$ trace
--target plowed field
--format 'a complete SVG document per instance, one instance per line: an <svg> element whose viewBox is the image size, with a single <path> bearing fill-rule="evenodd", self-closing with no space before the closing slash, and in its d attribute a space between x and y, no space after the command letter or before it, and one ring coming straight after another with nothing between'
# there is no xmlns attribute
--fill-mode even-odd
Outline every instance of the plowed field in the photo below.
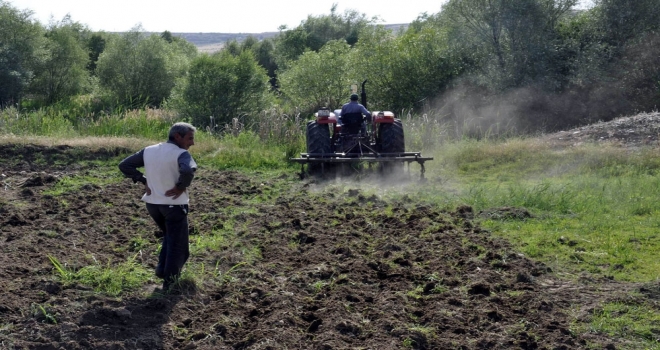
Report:
<svg viewBox="0 0 660 350"><path fill-rule="evenodd" d="M95 165L84 160L105 159L130 153L126 150L89 151L82 148L0 145L2 184L0 206L0 349L500 349L551 349L618 348L618 342L596 334L571 332L573 322L586 321L595 304L622 297L635 286L587 279L576 282L559 281L548 267L529 259L478 225L479 214L466 206L445 212L428 203L418 203L404 195L392 199L359 189L359 184L339 187L327 186L309 179L300 182L296 174L277 178L204 168L202 164L190 190L191 257L186 266L203 278L184 281L176 294L163 294L154 275L146 284L115 297L79 283L62 283L52 257L70 272L89 266L114 266L133 259L153 276L159 239L154 236L156 228L139 199L142 190L127 179L90 182L56 194L52 189L73 176L96 176ZM494 208L486 214L500 213L512 220L522 219L529 213L515 208Z"/></svg>

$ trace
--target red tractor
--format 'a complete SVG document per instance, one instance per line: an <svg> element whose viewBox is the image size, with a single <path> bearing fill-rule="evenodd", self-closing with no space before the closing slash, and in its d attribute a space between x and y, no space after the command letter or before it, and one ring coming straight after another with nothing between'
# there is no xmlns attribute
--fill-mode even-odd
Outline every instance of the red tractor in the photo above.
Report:
<svg viewBox="0 0 660 350"><path fill-rule="evenodd" d="M352 169L363 163L379 163L381 171L387 175L402 170L404 163L416 162L421 165L421 178L424 179L424 162L434 158L422 157L420 152L405 152L404 132L402 122L390 111L373 111L371 121L360 113L351 113L341 116L341 109L333 111L323 107L315 115L315 119L308 122L307 127L307 153L302 153L300 158L292 158L291 160L302 164L301 176L305 175L304 165L308 164L307 174L316 175L323 175L329 173L343 173L350 164ZM362 84L361 99L362 106L367 107L365 80Z"/></svg>

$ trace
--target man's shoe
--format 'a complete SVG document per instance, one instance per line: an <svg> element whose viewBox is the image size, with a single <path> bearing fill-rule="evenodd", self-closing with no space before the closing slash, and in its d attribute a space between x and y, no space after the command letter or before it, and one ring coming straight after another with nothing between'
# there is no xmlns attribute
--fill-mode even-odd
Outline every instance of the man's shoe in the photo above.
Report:
<svg viewBox="0 0 660 350"><path fill-rule="evenodd" d="M164 277L164 269L162 267L158 266L157 268L156 266L155 273L156 277L163 279Z"/></svg>
<svg viewBox="0 0 660 350"><path fill-rule="evenodd" d="M163 284L163 289L162 289L164 294L175 295L179 295L181 294L181 290L179 287L176 282L169 282L165 281Z"/></svg>

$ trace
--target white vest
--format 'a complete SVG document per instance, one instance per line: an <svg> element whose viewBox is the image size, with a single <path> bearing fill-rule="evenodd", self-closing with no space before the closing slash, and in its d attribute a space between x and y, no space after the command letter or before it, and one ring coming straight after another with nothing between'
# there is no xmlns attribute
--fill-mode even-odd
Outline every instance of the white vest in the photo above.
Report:
<svg viewBox="0 0 660 350"><path fill-rule="evenodd" d="M172 197L166 197L165 192L173 188L180 177L178 162L178 156L187 151L174 144L165 142L145 148L143 156L144 161L145 175L147 179L147 185L151 190L151 195L145 194L142 198L143 201L153 204L164 204L175 205L188 204L189 199L187 190L176 199Z"/></svg>

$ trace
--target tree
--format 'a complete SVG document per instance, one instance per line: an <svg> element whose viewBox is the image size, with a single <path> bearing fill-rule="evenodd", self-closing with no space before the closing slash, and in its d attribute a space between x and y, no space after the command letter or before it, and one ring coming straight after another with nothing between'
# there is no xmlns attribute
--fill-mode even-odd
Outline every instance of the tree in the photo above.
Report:
<svg viewBox="0 0 660 350"><path fill-rule="evenodd" d="M160 34L161 38L168 42L168 43L172 43L174 39L174 38L171 32L166 30Z"/></svg>
<svg viewBox="0 0 660 350"><path fill-rule="evenodd" d="M594 42L593 46L600 49L600 56L590 57L605 63L605 72L602 84L617 92L614 98L610 97L607 102L608 112L614 116L642 111L656 110L660 104L660 52L658 45L660 41L660 8L657 1L645 0L632 1L626 0L601 0L593 10L599 32L601 45Z"/></svg>
<svg viewBox="0 0 660 350"><path fill-rule="evenodd" d="M31 18L33 13L27 10L22 11L12 7L7 2L0 0L0 107L19 103L33 76L33 69L42 55L43 29L39 23Z"/></svg>
<svg viewBox="0 0 660 350"><path fill-rule="evenodd" d="M620 48L628 41L640 36L644 33L655 31L656 33L660 28L660 7L657 0L597 0L595 10L600 29L603 35L603 40L613 47Z"/></svg>
<svg viewBox="0 0 660 350"><path fill-rule="evenodd" d="M90 72L90 74L95 75L96 71L97 62L100 55L105 49L106 43L106 39L104 33L93 33L90 37L87 43L87 48L89 52L89 60L87 68Z"/></svg>
<svg viewBox="0 0 660 350"><path fill-rule="evenodd" d="M318 51L328 42L334 40L342 40L346 42L351 46L358 42L359 32L370 24L375 22L378 18L367 19L365 15L353 10L346 10L342 16L336 13L337 4L333 4L330 15L314 16L310 16L297 27L288 31L285 25L280 28L280 34L277 38L276 45L276 60L279 67L286 68L288 63L291 62L308 50Z"/></svg>
<svg viewBox="0 0 660 350"><path fill-rule="evenodd" d="M258 44L259 40L255 37L251 35L250 35L242 41L241 45L241 49L242 51L249 50L254 50L254 49Z"/></svg>
<svg viewBox="0 0 660 350"><path fill-rule="evenodd" d="M239 44L237 40L232 40L227 42L224 46L222 50L225 51L234 56L236 56L240 55L243 50L242 49L240 43Z"/></svg>
<svg viewBox="0 0 660 350"><path fill-rule="evenodd" d="M281 31L277 38L275 49L275 60L278 67L286 68L289 62L292 62L305 52L308 48L306 43L308 34L303 28L299 27L292 30Z"/></svg>
<svg viewBox="0 0 660 350"><path fill-rule="evenodd" d="M305 112L310 112L324 106L331 108L339 108L349 95L351 80L349 74L348 60L350 47L345 41L330 41L318 52L308 51L301 55L299 59L291 63L290 67L279 74L280 89L284 95Z"/></svg>
<svg viewBox="0 0 660 350"><path fill-rule="evenodd" d="M418 29L403 33L396 33L382 26L366 27L360 34L360 40L352 48L344 40L330 41L318 51L306 51L286 69L279 71L280 92L304 112L311 112L322 106L336 108L346 101L350 86L368 79L369 101L369 108L393 110L400 110L420 107L442 92L461 71L461 62L452 51L448 43L447 31L430 25L420 25Z"/></svg>
<svg viewBox="0 0 660 350"><path fill-rule="evenodd" d="M417 29L398 35L381 26L362 31L360 40L351 53L351 75L356 81L369 80L370 108L384 109L397 111L420 107L442 92L461 71L460 62L449 47L446 31L432 26L421 26Z"/></svg>
<svg viewBox="0 0 660 350"><path fill-rule="evenodd" d="M369 24L375 21L375 19L370 20L366 18L366 15L353 10L346 10L343 15L336 14L337 4L333 4L329 15L316 16L308 16L306 20L301 23L301 27L308 34L306 46L310 49L316 51L320 50L326 43L332 40L344 40L351 46L355 44L358 40L359 32Z"/></svg>
<svg viewBox="0 0 660 350"><path fill-rule="evenodd" d="M564 21L558 25L561 42L558 52L562 54L562 63L565 68L562 74L566 82L564 92L576 102L570 112L582 122L593 120L606 120L622 115L643 111L655 110L660 103L660 77L658 67L660 28L660 9L657 5L657 1L649 0L630 1L624 0L601 0L595 2L595 6L589 10L580 12Z"/></svg>
<svg viewBox="0 0 660 350"><path fill-rule="evenodd" d="M276 71L278 66L275 61L274 48L274 40L269 38L259 41L255 36L250 35L241 42L239 42L235 39L227 42L223 48L223 50L234 56L238 56L245 51L251 51L254 55L259 65L267 71L272 88L276 87Z"/></svg>
<svg viewBox="0 0 660 350"><path fill-rule="evenodd" d="M101 86L110 91L121 104L130 107L138 107L144 104L152 106L159 106L169 95L177 79L184 74L191 58L190 45L174 39L171 44L157 34L146 36L139 27L138 27L109 42L105 50L101 55L97 63L97 73Z"/></svg>
<svg viewBox="0 0 660 350"><path fill-rule="evenodd" d="M32 92L42 97L46 103L51 103L77 94L83 91L88 84L89 73L86 69L89 58L84 41L88 30L79 23L75 22L67 15L59 22L51 22L45 34L45 57L35 66L35 75L30 87Z"/></svg>
<svg viewBox="0 0 660 350"><path fill-rule="evenodd" d="M232 119L241 117L255 118L259 112L265 108L265 100L268 89L268 77L264 69L258 65L251 51L245 51L236 56L224 50L212 56L204 54L194 59L191 64L187 78L177 86L176 93L171 102L173 106L197 125L204 126L210 125L210 117L214 118L217 123L231 123Z"/></svg>
<svg viewBox="0 0 660 350"><path fill-rule="evenodd" d="M270 82L272 87L276 87L276 72L278 68L275 58L274 54L275 46L273 39L268 38L258 42L252 49L257 60L260 66L266 69L267 73L270 78Z"/></svg>
<svg viewBox="0 0 660 350"><path fill-rule="evenodd" d="M484 68L485 82L489 82L492 88L499 90L528 84L546 76L547 71L553 68L554 52L554 44L556 40L555 28L559 19L563 16L576 4L577 0L451 0L442 8L442 22L447 23L456 47L462 49L467 55L477 59L478 65ZM553 83L545 82L546 86L554 87ZM480 54L478 58L473 56L475 52Z"/></svg>
<svg viewBox="0 0 660 350"><path fill-rule="evenodd" d="M622 113L631 113L641 111L647 111L656 110L660 104L660 33L646 33L641 35L633 41L628 42L619 64L616 66L620 68L617 74L619 85L619 89L628 102L626 107L630 108Z"/></svg>

